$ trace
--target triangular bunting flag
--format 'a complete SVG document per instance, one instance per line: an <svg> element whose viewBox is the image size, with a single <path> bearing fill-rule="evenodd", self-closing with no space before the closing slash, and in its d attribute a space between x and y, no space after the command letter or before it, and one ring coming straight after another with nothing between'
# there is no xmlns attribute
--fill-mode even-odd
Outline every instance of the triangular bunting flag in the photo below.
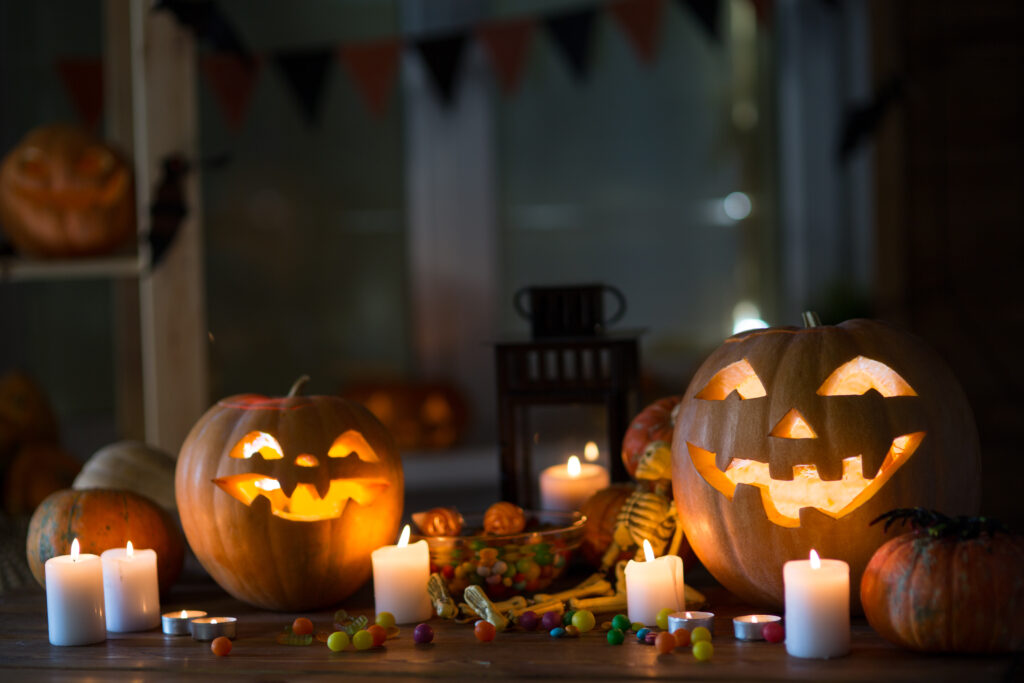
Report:
<svg viewBox="0 0 1024 683"><path fill-rule="evenodd" d="M658 31L662 14L663 0L620 0L608 6L612 15L617 21L634 48L640 60L648 64L653 62L656 55L658 38Z"/></svg>
<svg viewBox="0 0 1024 683"><path fill-rule="evenodd" d="M507 94L513 94L518 88L521 80L527 52L534 29L534 23L532 19L515 20L479 25L476 30L476 36L487 52L502 89Z"/></svg>
<svg viewBox="0 0 1024 683"><path fill-rule="evenodd" d="M56 62L56 70L68 93L83 126L94 132L98 132L103 108L103 67L102 60L98 58L65 58Z"/></svg>
<svg viewBox="0 0 1024 683"><path fill-rule="evenodd" d="M216 3L211 0L158 0L152 7L153 11L167 10L173 14L179 23L191 30L198 41L209 45L218 51L235 53L245 64L250 64L255 60L237 32Z"/></svg>
<svg viewBox="0 0 1024 683"><path fill-rule="evenodd" d="M259 64L255 59L248 66L238 55L221 53L204 55L201 59L200 67L231 130L237 130L243 122L259 71Z"/></svg>
<svg viewBox="0 0 1024 683"><path fill-rule="evenodd" d="M388 40L379 42L344 45L339 49L339 57L364 99L371 112L378 117L385 113L390 95L393 90L402 44L396 40Z"/></svg>
<svg viewBox="0 0 1024 683"><path fill-rule="evenodd" d="M467 33L458 33L444 36L417 40L416 45L432 77L444 104L451 104L456 89L458 72L467 37Z"/></svg>
<svg viewBox="0 0 1024 683"><path fill-rule="evenodd" d="M591 48L594 20L596 16L596 9L591 7L576 11L549 16L545 19L547 27L557 45L567 60L574 75L581 80L585 80L589 72L591 59Z"/></svg>
<svg viewBox="0 0 1024 683"><path fill-rule="evenodd" d="M681 0L681 4L686 6L693 15L701 24L709 35L716 40L720 39L718 27L718 18L720 6L720 0Z"/></svg>
<svg viewBox="0 0 1024 683"><path fill-rule="evenodd" d="M333 56L333 48L315 48L278 53L273 57L281 69L290 88L298 100L307 123L313 124L317 122L328 70Z"/></svg>

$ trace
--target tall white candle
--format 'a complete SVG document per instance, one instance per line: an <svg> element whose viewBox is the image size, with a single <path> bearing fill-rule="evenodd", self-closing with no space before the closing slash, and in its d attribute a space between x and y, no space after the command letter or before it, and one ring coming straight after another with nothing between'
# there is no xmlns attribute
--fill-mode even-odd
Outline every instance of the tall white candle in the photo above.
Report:
<svg viewBox="0 0 1024 683"><path fill-rule="evenodd" d="M815 551L811 550L809 560L787 561L784 566L785 618L785 641L787 652L792 656L803 658L827 658L848 655L850 643L849 589L849 565L844 561L828 559L821 560Z"/></svg>
<svg viewBox="0 0 1024 683"><path fill-rule="evenodd" d="M47 601L47 615L49 640L52 645L64 646L79 645L101 642L106 639L103 590L102 565L100 558L93 554L80 554L78 538L73 541L70 554L52 558L46 561L44 566Z"/></svg>
<svg viewBox="0 0 1024 683"><path fill-rule="evenodd" d="M373 572L375 607L376 613L389 612L394 615L396 623L405 624L424 621L432 617L432 608L427 588L429 577L429 551L427 542L423 540L408 545L410 527L406 525L396 546L384 546L371 553Z"/></svg>
<svg viewBox="0 0 1024 683"><path fill-rule="evenodd" d="M566 464L548 467L541 472L540 479L541 509L546 510L571 512L578 510L592 494L609 486L610 478L607 469L594 463L581 464L577 456L572 454Z"/></svg>
<svg viewBox="0 0 1024 683"><path fill-rule="evenodd" d="M674 612L685 609L685 592L682 559L675 555L667 555L656 559L649 542L645 539L643 544L646 562L628 561L625 571L627 593L628 615L631 622L639 622L652 627L656 624L658 611L668 607Z"/></svg>
<svg viewBox="0 0 1024 683"><path fill-rule="evenodd" d="M160 623L159 593L157 571L157 557L155 551L150 549L134 550L130 540L125 547L106 550L101 554L107 631L124 632L142 631L157 627Z"/></svg>

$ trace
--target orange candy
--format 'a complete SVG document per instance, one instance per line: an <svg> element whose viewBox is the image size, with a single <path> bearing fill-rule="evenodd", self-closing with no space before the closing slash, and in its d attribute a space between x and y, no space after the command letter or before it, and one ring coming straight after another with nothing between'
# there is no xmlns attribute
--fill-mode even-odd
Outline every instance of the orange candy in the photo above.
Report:
<svg viewBox="0 0 1024 683"><path fill-rule="evenodd" d="M313 624L311 620L305 617L299 617L294 620L292 626L292 632L297 635L308 635L313 633Z"/></svg>
<svg viewBox="0 0 1024 683"><path fill-rule="evenodd" d="M657 635L654 645L659 654L668 654L675 648L677 644L675 636L673 634L666 632L662 632Z"/></svg>
<svg viewBox="0 0 1024 683"><path fill-rule="evenodd" d="M496 637L496 628L490 623L484 620L480 620L475 623L474 629L475 637L482 642L490 642Z"/></svg>
<svg viewBox="0 0 1024 683"><path fill-rule="evenodd" d="M230 639L224 636L221 636L214 639L211 643L211 651L218 656L226 656L232 651L232 643Z"/></svg>
<svg viewBox="0 0 1024 683"><path fill-rule="evenodd" d="M377 647L382 646L387 638L387 630L378 624L372 624L366 630L373 636L373 647Z"/></svg>
<svg viewBox="0 0 1024 683"><path fill-rule="evenodd" d="M691 635L689 629L681 628L674 632L676 647L685 647L690 645L691 639Z"/></svg>

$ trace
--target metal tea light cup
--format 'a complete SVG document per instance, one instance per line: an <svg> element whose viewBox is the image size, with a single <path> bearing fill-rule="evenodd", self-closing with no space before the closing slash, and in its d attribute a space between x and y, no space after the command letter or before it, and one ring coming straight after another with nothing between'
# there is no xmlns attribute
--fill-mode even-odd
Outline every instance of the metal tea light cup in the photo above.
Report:
<svg viewBox="0 0 1024 683"><path fill-rule="evenodd" d="M191 633L194 640L201 641L211 641L218 637L223 636L233 640L236 636L237 619L233 617L203 617L190 620Z"/></svg>
<svg viewBox="0 0 1024 683"><path fill-rule="evenodd" d="M781 616L760 614L758 615L744 615L733 619L734 633L736 639L745 641L764 640L763 631L765 625L769 623L781 622Z"/></svg>
<svg viewBox="0 0 1024 683"><path fill-rule="evenodd" d="M198 610L182 610L172 612L164 613L161 618L162 628L163 633L169 635L190 635L190 621L195 618L204 617L208 614L204 611Z"/></svg>
<svg viewBox="0 0 1024 683"><path fill-rule="evenodd" d="M669 632L673 633L677 630L684 628L691 632L696 628L702 626L713 632L714 613L698 611L682 611L673 613L668 616Z"/></svg>

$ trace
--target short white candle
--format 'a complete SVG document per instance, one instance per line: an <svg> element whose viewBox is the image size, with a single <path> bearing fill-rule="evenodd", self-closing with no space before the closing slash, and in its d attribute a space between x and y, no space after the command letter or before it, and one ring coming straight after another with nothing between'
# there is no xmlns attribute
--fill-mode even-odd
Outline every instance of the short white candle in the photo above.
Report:
<svg viewBox="0 0 1024 683"><path fill-rule="evenodd" d="M541 509L546 510L570 512L578 510L587 499L597 491L608 487L611 479L606 468L593 463L581 464L577 456L572 454L566 464L548 467L541 472L540 479Z"/></svg>
<svg viewBox="0 0 1024 683"><path fill-rule="evenodd" d="M785 618L785 641L787 652L792 656L803 658L831 658L848 654L850 644L849 589L849 565L844 561L828 559L821 560L815 551L811 550L809 560L787 561L784 566Z"/></svg>
<svg viewBox="0 0 1024 683"><path fill-rule="evenodd" d="M80 554L78 538L73 540L70 554L52 558L46 561L44 566L47 601L47 612L49 641L53 645L63 646L80 645L101 642L106 639L103 590L102 565L100 558L93 554Z"/></svg>
<svg viewBox="0 0 1024 683"><path fill-rule="evenodd" d="M159 590L157 572L157 557L155 551L150 549L135 550L129 540L126 547L106 550L101 554L107 630L113 632L125 632L142 631L157 627L160 623Z"/></svg>
<svg viewBox="0 0 1024 683"><path fill-rule="evenodd" d="M406 524L397 545L381 547L371 553L373 572L375 608L376 612L390 612L395 618L396 623L403 624L422 622L432 617L432 607L427 589L429 578L429 551L427 542L423 540L408 545L410 527Z"/></svg>
<svg viewBox="0 0 1024 683"><path fill-rule="evenodd" d="M658 612L667 607L673 612L685 609L685 592L682 559L675 555L667 555L656 559L649 541L645 539L643 543L646 562L628 561L625 571L628 611L628 616L631 622L639 622L652 627L656 624Z"/></svg>

